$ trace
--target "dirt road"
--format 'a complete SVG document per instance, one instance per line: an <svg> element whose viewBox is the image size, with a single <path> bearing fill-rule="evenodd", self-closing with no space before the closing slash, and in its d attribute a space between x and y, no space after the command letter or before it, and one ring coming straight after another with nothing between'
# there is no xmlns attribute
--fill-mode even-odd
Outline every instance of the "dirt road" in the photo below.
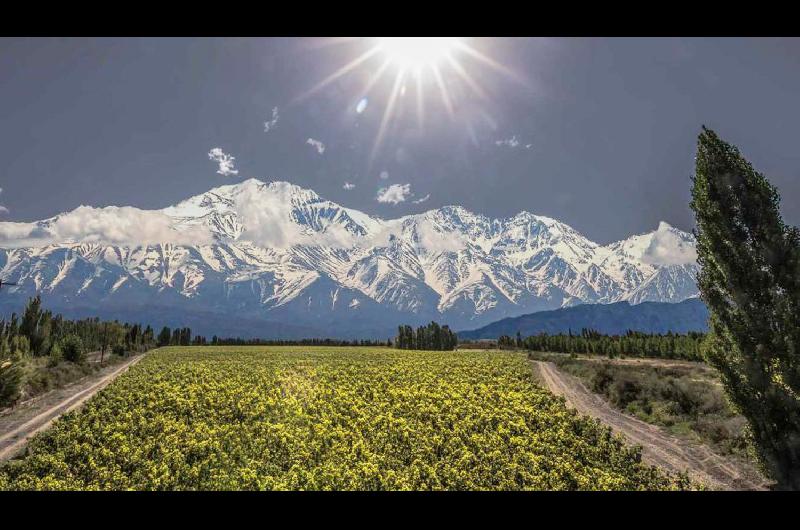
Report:
<svg viewBox="0 0 800 530"><path fill-rule="evenodd" d="M693 480L703 483L711 489L728 490L742 490L767 489L767 483L755 470L715 454L708 447L680 439L665 432L659 428L627 415L615 409L599 396L587 390L580 380L559 370L552 362L532 361L543 382L551 392L565 398L568 405L581 413L594 417L624 436L630 443L641 446L643 459L647 462L673 472L686 471Z"/></svg>
<svg viewBox="0 0 800 530"><path fill-rule="evenodd" d="M115 364L102 371L94 377L89 377L60 389L55 390L41 397L20 405L14 409L6 411L0 418L0 462L10 459L20 452L34 435L46 429L62 415L80 406L110 383L119 375L140 361L145 355L139 355L119 364Z"/></svg>

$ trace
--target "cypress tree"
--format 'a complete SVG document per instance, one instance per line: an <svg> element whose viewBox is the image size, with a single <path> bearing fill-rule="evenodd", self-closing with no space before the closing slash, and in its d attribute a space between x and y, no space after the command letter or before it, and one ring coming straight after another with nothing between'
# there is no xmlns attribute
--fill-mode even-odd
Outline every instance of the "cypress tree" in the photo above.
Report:
<svg viewBox="0 0 800 530"><path fill-rule="evenodd" d="M737 148L721 140L714 132L704 127L699 137L691 205L697 220L696 234L699 265L698 286L710 313L710 332L702 348L709 363L718 368L730 400L748 421L752 441L764 469L782 489L800 489L800 369L798 316L800 312L800 234L796 228L785 226L779 212L779 196L777 190L741 156Z"/></svg>
<svg viewBox="0 0 800 530"><path fill-rule="evenodd" d="M161 346L165 346L169 345L170 338L171 336L171 332L170 328L165 326L160 332L157 339L157 345L161 347Z"/></svg>

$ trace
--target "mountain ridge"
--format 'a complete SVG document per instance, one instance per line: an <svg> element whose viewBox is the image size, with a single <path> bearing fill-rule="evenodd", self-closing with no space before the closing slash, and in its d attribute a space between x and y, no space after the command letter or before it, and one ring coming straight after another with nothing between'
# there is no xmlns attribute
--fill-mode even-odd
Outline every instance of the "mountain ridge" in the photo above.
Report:
<svg viewBox="0 0 800 530"><path fill-rule="evenodd" d="M20 284L5 291L0 307L3 311L40 291L58 308L77 303L103 308L165 306L184 313L212 313L292 325L314 322L331 328L331 334L370 331L382 338L400 322L421 323L432 319L448 323L456 329L487 324L502 318L584 303L665 301L678 302L697 295L694 237L662 222L656 230L604 245L593 242L565 223L524 211L507 218L495 219L452 205L387 220L326 200L315 192L285 181L264 182L250 178L241 183L222 185L159 210L143 210L131 207L80 207L34 223L0 222L0 277Z"/></svg>
<svg viewBox="0 0 800 530"><path fill-rule="evenodd" d="M647 333L668 333L707 332L708 309L699 298L691 298L678 303L658 302L644 302L640 304L631 304L627 302L619 302L608 304L585 304L502 319L478 329L458 331L459 339L466 340L496 339L502 335L515 336L517 331L524 337L538 334L578 333L584 328L597 330L601 333L612 335L620 335L629 330Z"/></svg>

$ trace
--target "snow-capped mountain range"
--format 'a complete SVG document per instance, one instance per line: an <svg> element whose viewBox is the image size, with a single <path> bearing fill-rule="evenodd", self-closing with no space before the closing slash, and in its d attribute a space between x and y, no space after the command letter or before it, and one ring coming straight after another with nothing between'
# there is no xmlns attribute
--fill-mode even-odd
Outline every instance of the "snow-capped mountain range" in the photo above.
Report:
<svg viewBox="0 0 800 530"><path fill-rule="evenodd" d="M455 205L386 221L339 205L291 183L251 180L219 187L162 210L151 211L128 207L81 208L35 223L0 223L0 278L20 284L3 288L0 306L4 314L20 309L26 298L40 292L48 306L68 314L159 321L155 315L169 315L172 326L189 319L200 332L260 336L389 336L399 323L416 324L435 319L456 329L474 328L502 318L583 303L638 302L648 301L677 302L697 296L695 238L662 222L656 230L607 245L594 243L569 226L554 219L525 212L506 219L491 219Z"/></svg>

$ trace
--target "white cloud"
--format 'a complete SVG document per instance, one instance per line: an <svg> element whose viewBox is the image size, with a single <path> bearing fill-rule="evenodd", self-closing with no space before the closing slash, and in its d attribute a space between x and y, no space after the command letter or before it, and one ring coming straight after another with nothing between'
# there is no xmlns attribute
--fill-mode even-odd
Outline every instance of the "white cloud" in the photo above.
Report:
<svg viewBox="0 0 800 530"><path fill-rule="evenodd" d="M48 221L38 223L0 222L0 248L37 247L66 243L92 243L125 246L135 246L164 243L183 245L211 244L215 240L208 226L180 222L161 211L151 211L130 207L112 207L98 208L82 206L72 211L61 214ZM263 192L263 184L253 179L242 183L232 206L245 228L239 239L264 247L284 249L296 245L318 245L334 248L351 248L360 241L360 236L351 232L344 226L336 222L323 223L317 231L293 220L291 201L284 194L271 198Z"/></svg>
<svg viewBox="0 0 800 530"><path fill-rule="evenodd" d="M415 204L420 204L427 201L430 198L430 194L428 194L423 197L420 198L413 201L411 201Z"/></svg>
<svg viewBox="0 0 800 530"><path fill-rule="evenodd" d="M298 241L303 235L301 228L291 221L291 204L287 201L280 200L264 204L264 195L260 192L258 182L245 181L235 199L235 210L238 214L245 229L239 239L252 242L257 245L275 248L287 248Z"/></svg>
<svg viewBox="0 0 800 530"><path fill-rule="evenodd" d="M264 121L264 132L266 133L272 130L277 126L279 119L279 110L277 106L272 109L272 118L268 121Z"/></svg>
<svg viewBox="0 0 800 530"><path fill-rule="evenodd" d="M649 246L645 249L641 258L643 262L655 265L682 265L696 262L697 258L696 246L692 240L682 236L680 232L673 228L668 223L661 221L658 228L653 234Z"/></svg>
<svg viewBox="0 0 800 530"><path fill-rule="evenodd" d="M294 221L293 207L288 197L278 196L276 200L266 200L262 188L263 184L255 180L249 180L240 185L240 192L236 195L234 207L245 229L238 240L247 241L259 246L280 249L285 249L295 245L317 245L338 248L351 248L356 242L357 236L347 231L345 227L334 222L324 225L318 232L307 226L303 226Z"/></svg>
<svg viewBox="0 0 800 530"><path fill-rule="evenodd" d="M515 134L509 138L501 139L495 141L495 145L499 146L503 146L511 148L516 148L520 146L524 147L525 149L529 149L533 148L533 143L528 143L523 145L520 140Z"/></svg>
<svg viewBox="0 0 800 530"><path fill-rule="evenodd" d="M403 231L402 223L397 220L391 220L381 224L377 227L373 228L368 237L365 241L368 246L385 247L389 246L393 240L401 236Z"/></svg>
<svg viewBox="0 0 800 530"><path fill-rule="evenodd" d="M325 151L326 147L324 143L318 140L316 140L312 138L308 138L306 142L308 144L312 146L317 150L318 154L322 155Z"/></svg>
<svg viewBox="0 0 800 530"><path fill-rule="evenodd" d="M217 147L210 150L208 154L209 159L217 163L218 167L217 173L224 176L233 176L238 174L238 170L234 168L235 157L234 157L223 152L221 148Z"/></svg>
<svg viewBox="0 0 800 530"><path fill-rule="evenodd" d="M389 178L389 174L388 171L384 170L379 174L380 179L386 180Z"/></svg>
<svg viewBox="0 0 800 530"><path fill-rule="evenodd" d="M428 252L456 252L466 247L461 235L454 233L442 233L429 220L421 219L415 226L417 247ZM405 231L403 217L385 222L371 232L366 241L370 246L383 247L389 246L393 240L402 237Z"/></svg>
<svg viewBox="0 0 800 530"><path fill-rule="evenodd" d="M31 234L36 228L36 223L0 222L0 246L5 247L17 247L38 246L39 242L31 241ZM47 242L41 244L44 245L49 243Z"/></svg>
<svg viewBox="0 0 800 530"><path fill-rule="evenodd" d="M177 227L173 219L158 211L149 211L131 207L119 207L113 206L101 208L81 206L74 210L61 214L46 224L40 226L36 223L0 223L0 244L12 246L42 246L61 243L82 242L126 246L133 246L164 243L183 244L205 244L214 241L210 232L205 226L194 225Z"/></svg>
<svg viewBox="0 0 800 530"><path fill-rule="evenodd" d="M2 205L0 205L0 214L8 214L9 212L8 208ZM1 188L0 186L0 194L2 194L3 190L2 186Z"/></svg>
<svg viewBox="0 0 800 530"><path fill-rule="evenodd" d="M417 233L419 241L419 245L430 252L457 252L465 248L465 244L456 233L444 233L439 231L426 220L422 220L417 227Z"/></svg>
<svg viewBox="0 0 800 530"><path fill-rule="evenodd" d="M379 189L376 199L379 202L397 204L406 200L411 192L411 188L410 184L393 184L386 188Z"/></svg>
<svg viewBox="0 0 800 530"><path fill-rule="evenodd" d="M506 146L511 148L515 148L519 146L520 142L516 135L513 135L512 137L500 140L496 140L495 143L498 146Z"/></svg>
<svg viewBox="0 0 800 530"><path fill-rule="evenodd" d="M348 191L353 189L357 186L356 185L349 182L345 182L343 186L343 189L348 190Z"/></svg>

